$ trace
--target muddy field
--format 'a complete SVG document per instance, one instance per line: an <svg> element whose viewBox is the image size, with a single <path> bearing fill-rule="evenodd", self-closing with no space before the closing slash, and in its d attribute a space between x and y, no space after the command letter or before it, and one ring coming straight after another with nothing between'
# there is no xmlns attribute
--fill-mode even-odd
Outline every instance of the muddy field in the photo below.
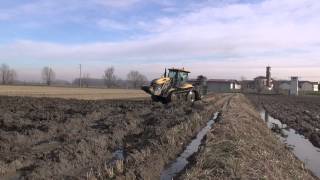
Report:
<svg viewBox="0 0 320 180"><path fill-rule="evenodd" d="M320 97L314 96L301 96L297 97L276 95L273 96L269 95L261 96L255 95L251 95L247 97L249 97L254 104L258 107L262 107L273 117L283 122L281 123L287 124L291 128L295 129L298 133L303 135L310 140L313 145L320 148Z"/></svg>
<svg viewBox="0 0 320 180"><path fill-rule="evenodd" d="M0 179L96 179L103 179L115 177L119 179L158 179L162 170L167 163L176 157L178 153L182 151L186 143L190 141L213 114L215 110L208 102L195 103L192 108L188 105L165 105L148 101L100 101L70 100L43 98L0 97Z"/></svg>
<svg viewBox="0 0 320 180"><path fill-rule="evenodd" d="M303 163L295 158L286 146L281 144L263 122L254 108L249 105L249 101L242 95L222 94L214 95L192 105L186 104L173 104L165 105L147 100L101 100L97 101L87 100L72 100L48 98L14 97L0 97L0 179L147 179L159 179L162 172L174 162L197 134L218 111L220 115L213 127L204 138L199 152L188 159L190 162L185 170L179 173L175 179L221 179L240 178L291 179L295 177L302 179L318 179L305 169Z"/></svg>

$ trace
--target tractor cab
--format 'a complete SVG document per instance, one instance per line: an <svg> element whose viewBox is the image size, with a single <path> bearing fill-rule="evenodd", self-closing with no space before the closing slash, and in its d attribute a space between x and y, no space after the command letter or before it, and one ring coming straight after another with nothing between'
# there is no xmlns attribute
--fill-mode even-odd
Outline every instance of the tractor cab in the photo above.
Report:
<svg viewBox="0 0 320 180"><path fill-rule="evenodd" d="M168 78L172 79L174 87L180 87L184 85L186 82L187 84L188 76L188 75L190 72L183 69L177 69L171 68L173 69L168 69L169 71L167 76L165 75L166 77L170 77Z"/></svg>

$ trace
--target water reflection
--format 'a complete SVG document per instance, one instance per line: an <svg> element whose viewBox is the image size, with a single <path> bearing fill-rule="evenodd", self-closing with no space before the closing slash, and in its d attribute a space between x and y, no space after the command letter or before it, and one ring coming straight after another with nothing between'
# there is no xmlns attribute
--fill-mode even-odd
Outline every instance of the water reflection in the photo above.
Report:
<svg viewBox="0 0 320 180"><path fill-rule="evenodd" d="M265 113L264 119L267 124L269 120L269 114L266 110Z"/></svg>
<svg viewBox="0 0 320 180"><path fill-rule="evenodd" d="M206 127L205 127L197 134L196 138L192 140L192 142L188 145L183 153L171 164L166 169L162 171L160 179L163 180L171 180L183 170L189 163L188 158L190 157L199 150L199 146L201 145L201 142L212 126L218 118L219 116L219 112L217 112L216 114L215 112L213 119L209 120L207 123Z"/></svg>
<svg viewBox="0 0 320 180"><path fill-rule="evenodd" d="M302 161L305 163L306 167L312 171L316 176L320 177L320 149L312 145L311 142L302 135L298 134L294 129L289 128L286 124L282 124L279 120L272 117L265 110L261 110L260 115L261 113L261 118L265 121L270 129L274 128L276 124L281 130L281 136L279 136L281 141L286 144L291 148L293 153Z"/></svg>

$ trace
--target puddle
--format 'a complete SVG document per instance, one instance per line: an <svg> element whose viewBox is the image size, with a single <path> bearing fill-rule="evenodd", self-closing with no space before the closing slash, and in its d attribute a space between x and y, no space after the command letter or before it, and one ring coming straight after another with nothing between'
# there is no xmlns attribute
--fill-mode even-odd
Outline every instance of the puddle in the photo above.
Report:
<svg viewBox="0 0 320 180"><path fill-rule="evenodd" d="M264 119L268 126L270 128L274 127L274 124L278 125L279 129L280 127L282 132L280 133L284 135L285 136L279 136L281 141L286 144L291 148L292 148L292 152L302 161L305 163L306 167L307 168L313 172L316 176L320 177L320 149L312 145L311 142L302 135L298 134L294 129L288 128L286 124L282 124L279 120L272 117L265 110L261 110L260 113L262 118Z"/></svg>
<svg viewBox="0 0 320 180"><path fill-rule="evenodd" d="M120 160L124 160L124 153L123 149L119 149L114 152L113 153L113 159Z"/></svg>
<svg viewBox="0 0 320 180"><path fill-rule="evenodd" d="M211 128L217 118L218 118L219 112L216 112L211 120L208 121L206 126L197 134L196 138L192 140L192 142L188 145L184 151L170 166L161 172L161 180L171 180L183 170L185 169L189 162L190 161L186 160L199 150L199 146L201 145L201 141Z"/></svg>
<svg viewBox="0 0 320 180"><path fill-rule="evenodd" d="M108 162L106 163L110 165L115 165L118 160L124 160L124 151L122 148L120 149L115 150L112 154L112 159Z"/></svg>

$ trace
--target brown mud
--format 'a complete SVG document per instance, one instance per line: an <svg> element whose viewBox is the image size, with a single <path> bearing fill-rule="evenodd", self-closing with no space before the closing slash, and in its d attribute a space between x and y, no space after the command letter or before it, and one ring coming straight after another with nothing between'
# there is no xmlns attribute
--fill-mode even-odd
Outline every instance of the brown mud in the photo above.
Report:
<svg viewBox="0 0 320 180"><path fill-rule="evenodd" d="M146 100L140 101L116 100L112 101L108 100L93 101L85 100L71 100L48 98L4 97L0 97L0 179L105 179L109 178L122 179L159 179L162 169L181 152L185 146L207 122L213 115L215 109L211 103L205 101L195 103L192 108L187 104L175 104L165 105ZM115 152L121 148L122 159L115 159Z"/></svg>
<svg viewBox="0 0 320 180"><path fill-rule="evenodd" d="M313 145L320 148L320 98L315 96L300 96L296 97L292 96L272 95L248 95L249 99L258 107L262 107L273 117L280 120L282 123L287 124L289 128L295 129L298 133L303 135L310 140Z"/></svg>

